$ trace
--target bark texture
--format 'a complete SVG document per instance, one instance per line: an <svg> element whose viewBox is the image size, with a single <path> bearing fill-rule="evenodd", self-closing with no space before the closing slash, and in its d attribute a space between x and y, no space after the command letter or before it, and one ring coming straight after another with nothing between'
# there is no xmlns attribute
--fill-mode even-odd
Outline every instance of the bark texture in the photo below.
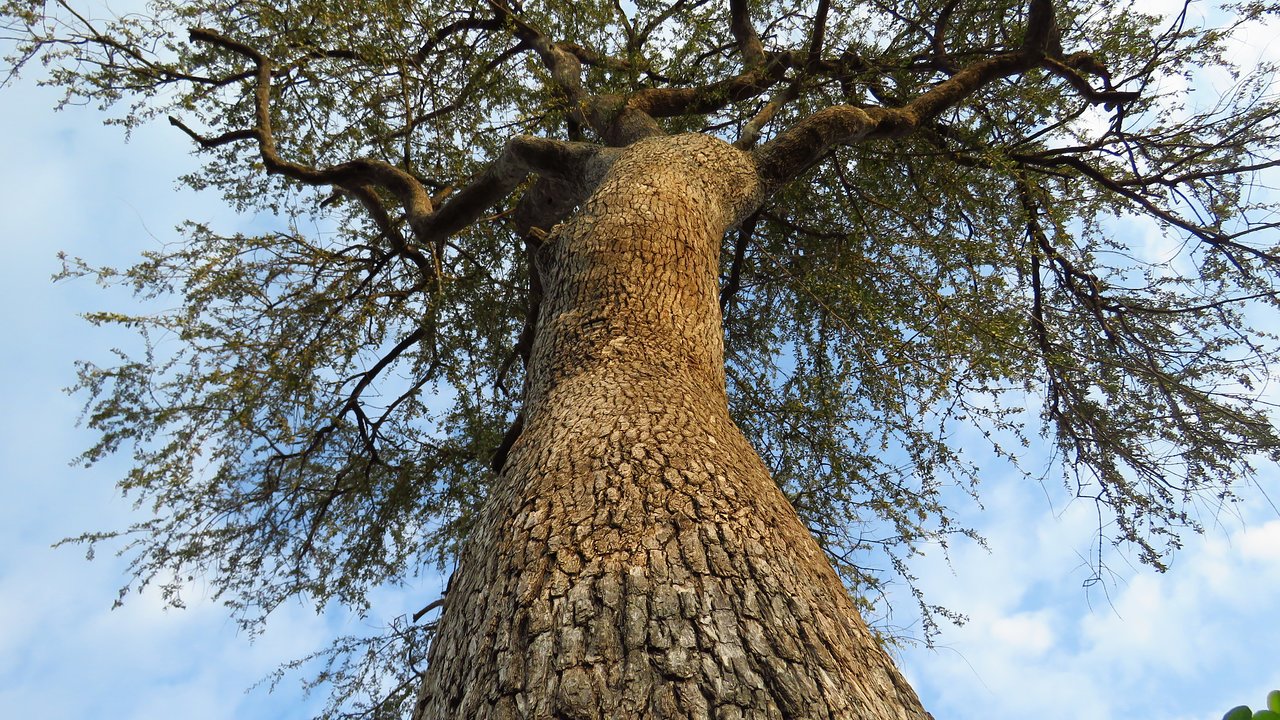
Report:
<svg viewBox="0 0 1280 720"><path fill-rule="evenodd" d="M544 718L616 720L681 718L926 719L915 695L871 636L830 565L727 413L717 282L718 255L724 231L759 203L760 183L752 157L716 139L690 135L642 140L621 152L574 218L555 229L539 253L544 295L529 367L524 429L497 480L487 513L474 530L453 577L414 720Z"/></svg>

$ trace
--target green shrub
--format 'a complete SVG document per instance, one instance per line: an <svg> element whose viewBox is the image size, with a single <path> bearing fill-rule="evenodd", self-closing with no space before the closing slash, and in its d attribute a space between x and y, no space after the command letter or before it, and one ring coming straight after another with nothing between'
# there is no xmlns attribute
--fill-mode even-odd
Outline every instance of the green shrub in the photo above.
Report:
<svg viewBox="0 0 1280 720"><path fill-rule="evenodd" d="M1248 705L1243 705L1232 708L1223 716L1223 720L1280 720L1280 690L1273 690L1267 696L1266 702L1267 708L1254 712Z"/></svg>

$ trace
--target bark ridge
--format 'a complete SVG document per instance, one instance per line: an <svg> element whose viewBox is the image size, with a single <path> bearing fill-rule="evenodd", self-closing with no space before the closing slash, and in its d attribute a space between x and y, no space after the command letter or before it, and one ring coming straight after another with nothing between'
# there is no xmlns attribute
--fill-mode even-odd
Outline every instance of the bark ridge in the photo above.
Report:
<svg viewBox="0 0 1280 720"><path fill-rule="evenodd" d="M538 259L545 292L526 387L525 425L497 482L487 514L471 535L450 589L415 716L415 720L547 718L606 720L697 718L736 719L927 718L915 695L866 628L833 570L727 412L717 282L718 254L724 232L759 202L760 182L751 156L711 137L689 135L642 140L623 151L574 218L553 230Z"/></svg>

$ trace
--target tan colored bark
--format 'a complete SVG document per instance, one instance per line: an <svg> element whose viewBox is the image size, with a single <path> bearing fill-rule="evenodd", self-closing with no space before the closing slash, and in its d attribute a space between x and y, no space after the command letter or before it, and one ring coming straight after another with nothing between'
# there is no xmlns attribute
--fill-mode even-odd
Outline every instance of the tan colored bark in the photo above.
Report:
<svg viewBox="0 0 1280 720"><path fill-rule="evenodd" d="M721 239L727 228L758 203L759 183L751 157L707 136L646 139L624 150L576 217L555 230L541 252L544 295L526 388L525 425L497 482L486 514L473 531L450 586L415 720L557 718L612 720L686 718L893 719L926 718L917 698L869 633L833 570L727 413L716 277Z"/></svg>

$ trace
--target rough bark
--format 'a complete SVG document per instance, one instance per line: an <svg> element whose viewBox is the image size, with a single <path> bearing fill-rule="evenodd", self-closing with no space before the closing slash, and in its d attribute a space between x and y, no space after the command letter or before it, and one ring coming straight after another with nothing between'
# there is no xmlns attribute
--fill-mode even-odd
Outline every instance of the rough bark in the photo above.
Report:
<svg viewBox="0 0 1280 720"><path fill-rule="evenodd" d="M495 484L487 512L472 533L451 583L414 720L538 718L594 719L739 718L927 718L915 695L871 636L833 570L727 412L717 282L718 255L725 230L758 204L761 186L752 157L712 138L691 135L643 140L621 152L577 214L550 234L538 257L544 294L529 366L524 428Z"/></svg>

